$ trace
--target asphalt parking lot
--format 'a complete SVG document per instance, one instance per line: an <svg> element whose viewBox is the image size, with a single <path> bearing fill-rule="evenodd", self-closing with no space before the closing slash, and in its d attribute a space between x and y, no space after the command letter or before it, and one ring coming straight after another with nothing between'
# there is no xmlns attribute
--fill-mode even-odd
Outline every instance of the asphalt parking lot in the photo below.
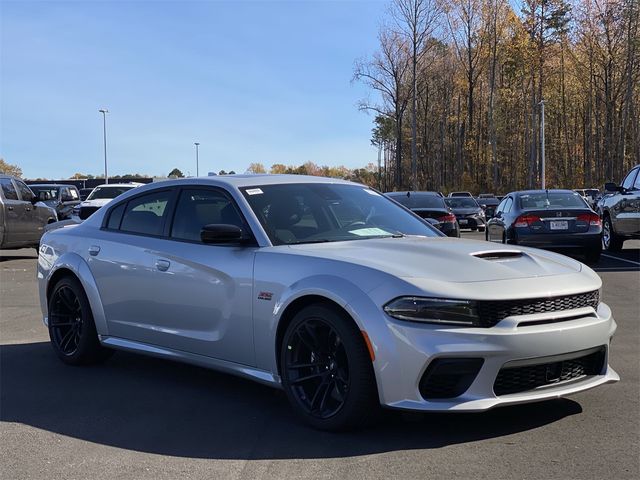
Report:
<svg viewBox="0 0 640 480"><path fill-rule="evenodd" d="M90 479L263 478L365 478L442 478L623 479L640 478L640 241L631 241L620 254L605 254L596 269L604 281L604 301L611 306L618 324L610 361L623 380L565 399L495 410L480 414L429 414L385 413L378 424L366 430L352 433L332 434L311 430L295 420L282 392L213 371L120 352L99 367L67 367L58 361L49 345L47 331L41 322L35 278L35 250L0 251L0 479L46 478ZM485 234L463 233L464 237L483 239Z"/></svg>

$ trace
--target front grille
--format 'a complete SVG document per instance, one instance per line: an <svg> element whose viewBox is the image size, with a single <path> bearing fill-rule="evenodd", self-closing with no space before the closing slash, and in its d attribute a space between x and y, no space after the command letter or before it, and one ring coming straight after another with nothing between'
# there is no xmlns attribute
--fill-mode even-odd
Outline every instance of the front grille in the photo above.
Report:
<svg viewBox="0 0 640 480"><path fill-rule="evenodd" d="M505 318L510 316L519 315L524 315L549 312L557 312L586 307L592 307L597 310L599 302L599 291L596 290L585 293L565 296L532 299L497 301L477 301L478 312L482 325L488 327L493 326Z"/></svg>
<svg viewBox="0 0 640 480"><path fill-rule="evenodd" d="M98 210L101 207L81 207L79 214L80 219L85 220Z"/></svg>
<svg viewBox="0 0 640 480"><path fill-rule="evenodd" d="M497 396L523 392L544 386L548 386L565 381L573 380L590 375L598 375L603 369L605 357L605 348L601 347L597 351L575 358L553 362L544 363L519 367L505 367L501 369L494 383L494 392Z"/></svg>

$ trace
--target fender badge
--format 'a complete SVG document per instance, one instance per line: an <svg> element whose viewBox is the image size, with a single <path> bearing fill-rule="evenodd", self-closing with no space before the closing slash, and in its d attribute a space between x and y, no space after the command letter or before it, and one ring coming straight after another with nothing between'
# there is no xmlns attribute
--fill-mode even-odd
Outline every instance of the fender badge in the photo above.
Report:
<svg viewBox="0 0 640 480"><path fill-rule="evenodd" d="M270 292L261 291L258 296L258 299L261 300L271 301L274 293Z"/></svg>

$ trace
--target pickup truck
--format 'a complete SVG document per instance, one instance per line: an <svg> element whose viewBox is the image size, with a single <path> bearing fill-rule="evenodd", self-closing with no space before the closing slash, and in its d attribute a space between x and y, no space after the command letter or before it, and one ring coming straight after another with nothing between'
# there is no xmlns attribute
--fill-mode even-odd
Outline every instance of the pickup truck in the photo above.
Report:
<svg viewBox="0 0 640 480"><path fill-rule="evenodd" d="M40 239L44 232L46 225L57 221L57 215L55 210L41 202L26 184L16 177L0 174L0 249L12 249L28 247L38 248Z"/></svg>

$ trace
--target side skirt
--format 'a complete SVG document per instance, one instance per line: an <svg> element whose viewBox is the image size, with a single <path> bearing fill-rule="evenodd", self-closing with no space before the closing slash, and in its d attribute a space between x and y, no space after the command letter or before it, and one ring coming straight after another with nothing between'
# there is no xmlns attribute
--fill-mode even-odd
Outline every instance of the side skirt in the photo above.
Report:
<svg viewBox="0 0 640 480"><path fill-rule="evenodd" d="M99 336L100 341L105 347L142 354L164 359L187 363L246 378L256 381L262 384L276 388L281 388L280 378L272 373L252 367L227 361L188 352L166 348L111 336Z"/></svg>

